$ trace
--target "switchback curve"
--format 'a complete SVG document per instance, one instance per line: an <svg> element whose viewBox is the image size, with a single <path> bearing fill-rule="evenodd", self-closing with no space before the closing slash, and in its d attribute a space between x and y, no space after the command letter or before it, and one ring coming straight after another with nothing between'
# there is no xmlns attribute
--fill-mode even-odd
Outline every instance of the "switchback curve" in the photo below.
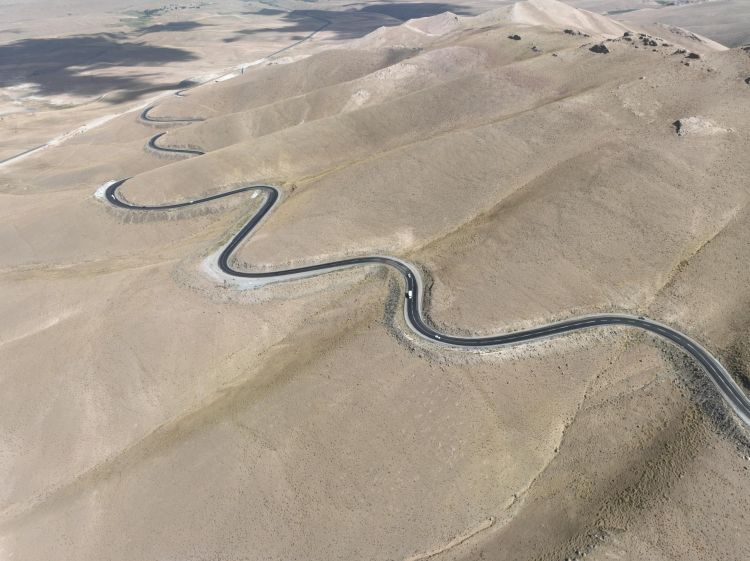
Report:
<svg viewBox="0 0 750 561"><path fill-rule="evenodd" d="M156 140L168 133L165 131L154 136L150 138L147 144L148 147L157 151L172 153L178 153L192 155L203 155L206 153L199 150L185 149L161 147L156 144Z"/></svg>
<svg viewBox="0 0 750 561"><path fill-rule="evenodd" d="M171 119L155 119L148 116L148 113L156 106L152 105L145 108L140 115L141 120L151 123L169 124L170 123L187 123L200 122L205 119L199 118Z"/></svg>
<svg viewBox="0 0 750 561"><path fill-rule="evenodd" d="M495 347L518 344L573 332L605 326L624 326L641 328L677 345L690 355L708 375L724 399L743 422L750 427L750 401L724 367L712 354L696 341L673 328L650 319L623 314L592 314L515 332L482 337L458 337L437 332L425 323L422 313L422 301L423 285L420 273L412 264L394 257L374 255L276 271L255 272L241 271L231 268L230 257L272 209L279 198L278 188L268 185L258 185L248 186L187 202L156 206L132 205L117 198L117 190L127 179L112 183L105 191L106 200L118 208L136 211L168 210L187 207L250 191L259 191L265 195L265 200L259 209L242 228L218 253L211 257L222 274L232 279L256 279L266 281L280 281L333 271L348 267L367 265L384 265L393 268L402 275L405 285L404 313L407 324L416 333L431 342L446 346L468 349Z"/></svg>

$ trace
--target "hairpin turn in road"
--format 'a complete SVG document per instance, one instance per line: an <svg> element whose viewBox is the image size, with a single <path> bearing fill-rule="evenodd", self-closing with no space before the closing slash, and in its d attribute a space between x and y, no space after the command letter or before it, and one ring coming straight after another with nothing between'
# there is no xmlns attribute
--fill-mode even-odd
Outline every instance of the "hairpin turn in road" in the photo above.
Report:
<svg viewBox="0 0 750 561"><path fill-rule="evenodd" d="M496 347L523 343L572 332L607 326L628 326L646 330L675 344L691 355L708 375L724 399L744 423L750 427L750 401L719 361L698 342L670 327L650 319L622 314L597 314L579 317L515 332L484 337L457 337L437 332L424 322L422 314L422 282L420 273L412 264L394 257L374 255L276 271L256 272L240 271L232 268L229 262L231 256L275 205L279 197L278 188L267 185L256 185L244 187L187 202L157 206L145 206L126 203L117 197L117 190L127 179L114 182L107 188L105 194L107 200L116 207L136 211L170 210L192 206L250 191L258 191L265 194L265 200L260 208L218 254L216 263L221 272L230 277L240 279L263 279L267 281L282 281L312 274L320 274L347 267L367 265L385 265L397 270L403 277L405 284L404 311L406 322L418 335L434 343L451 347L468 348ZM153 142L162 135L158 135L149 141L149 145L155 149L169 152L186 152L182 150L159 147Z"/></svg>

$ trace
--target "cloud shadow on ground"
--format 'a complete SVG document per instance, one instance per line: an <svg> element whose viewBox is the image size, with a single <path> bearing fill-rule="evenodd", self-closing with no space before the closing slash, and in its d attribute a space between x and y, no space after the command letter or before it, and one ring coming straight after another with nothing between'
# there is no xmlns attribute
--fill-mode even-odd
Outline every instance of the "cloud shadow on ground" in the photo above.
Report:
<svg viewBox="0 0 750 561"><path fill-rule="evenodd" d="M386 3L371 4L359 10L362 13L376 13L386 15L404 21L411 19L434 16L446 12L451 12L457 15L468 16L476 15L476 11L468 10L466 6L448 3L418 2L413 3L392 2Z"/></svg>
<svg viewBox="0 0 750 561"><path fill-rule="evenodd" d="M109 102L117 102L129 99L137 92L145 93L171 87L163 84L157 85L147 75L133 76L111 76L91 75L92 71L115 67L151 67L178 62L197 60L197 56L188 50L171 47L156 46L141 42L131 42L125 33L103 33L92 35L82 35L59 38L27 39L0 45L0 87L8 87L26 83L34 84L34 94L43 96L70 93L81 95L98 95L117 90L127 90L123 93L105 98Z"/></svg>
<svg viewBox="0 0 750 561"><path fill-rule="evenodd" d="M108 76L92 73L114 67L154 67L197 60L199 56L186 49L154 45L133 41L134 34L119 32L52 38L38 38L24 39L0 45L0 87L8 87L24 84L34 84L28 91L34 95L47 96L67 93L75 95L92 96L117 92L104 98L106 102L116 103L136 99L149 93L172 88L173 84L160 84L157 76L147 74L117 75ZM270 34L289 33L289 44L299 41L323 25L323 20L333 22L326 30L336 40L356 39L383 25L396 25L411 18L426 17L450 11L459 15L473 15L466 7L454 4L429 2L402 3L393 1L367 5L363 8L347 11L306 10L289 12L265 8L248 14L267 16L277 16L283 14L282 21L289 24L281 27L238 30L233 36L223 39L227 43L238 41L248 36L259 37L269 33L269 42L274 42ZM211 25L198 22L186 21L152 25L135 33L136 38L159 32L184 32ZM336 21L356 15L379 14L385 18L374 17L370 23L365 16L355 26L338 25ZM279 43L279 49L289 45Z"/></svg>
<svg viewBox="0 0 750 561"><path fill-rule="evenodd" d="M191 21L180 21L178 22L171 22L164 24L157 24L149 26L140 31L139 35L143 35L160 32L181 32L190 31L198 28L207 27L213 27L213 24L207 24Z"/></svg>
<svg viewBox="0 0 750 561"><path fill-rule="evenodd" d="M308 35L323 25L322 19L333 23L326 29L326 33L332 34L335 40L345 40L356 39L382 26L395 26L409 19L432 16L449 11L458 15L476 15L462 5L446 3L420 2L408 3L394 2L367 5L363 8L346 11L333 11L312 9L289 12L265 9L255 12L244 12L248 15L285 15L281 18L290 25L282 27L270 28L248 29L237 31L234 36L222 40L227 43L239 41L245 36L250 35L258 36L264 33L304 33ZM349 29L343 26L337 26L335 21L353 14L380 14L393 19L373 21L371 26L361 24Z"/></svg>

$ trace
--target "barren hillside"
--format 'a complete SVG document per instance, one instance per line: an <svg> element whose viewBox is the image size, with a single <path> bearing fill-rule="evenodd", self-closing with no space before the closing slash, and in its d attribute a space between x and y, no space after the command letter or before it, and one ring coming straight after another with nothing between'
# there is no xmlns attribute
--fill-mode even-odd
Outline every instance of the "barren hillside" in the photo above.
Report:
<svg viewBox="0 0 750 561"><path fill-rule="evenodd" d="M750 392L750 229L750 50L726 47L680 28L625 23L550 0L529 0L470 15L448 5L430 17L371 12L388 23L373 30L364 5L357 8L359 34L327 40L181 91L161 97L147 114L134 110L0 169L0 362L6 366L0 375L0 559L505 559L747 559L750 543L742 524L750 493L750 435L688 355L662 339L628 327L599 328L511 347L470 351L436 345L416 335L403 318L403 281L386 267L367 265L243 291L207 276L204 261L227 242L264 203L254 192L173 210L141 212L114 207L94 192L107 182L128 178L117 196L134 205L175 204L254 184L275 185L281 200L233 256L232 265L241 271L266 271L374 254L407 259L425 278L424 312L429 325L447 334L473 336L503 333L588 313L617 312L653 318L692 336L718 357L743 388ZM149 138L164 131L156 146L206 152L198 157L150 148Z"/></svg>

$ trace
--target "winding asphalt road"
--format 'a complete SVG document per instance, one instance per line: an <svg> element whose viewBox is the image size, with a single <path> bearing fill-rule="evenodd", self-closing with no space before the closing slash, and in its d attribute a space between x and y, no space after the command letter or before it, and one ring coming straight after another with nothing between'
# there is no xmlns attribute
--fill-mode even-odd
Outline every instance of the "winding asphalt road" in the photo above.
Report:
<svg viewBox="0 0 750 561"><path fill-rule="evenodd" d="M218 254L216 263L223 274L239 279L260 279L280 281L315 274L319 274L346 267L368 265L383 265L391 267L401 274L405 283L404 313L407 323L416 333L434 343L452 347L467 348L483 348L517 344L578 331L606 326L626 326L644 329L677 345L694 358L711 379L724 399L746 425L750 426L750 401L718 360L695 340L668 326L650 319L622 314L597 314L570 319L516 332L477 338L455 336L439 333L425 323L422 313L422 280L419 271L411 263L387 256L366 256L277 271L255 273L233 269L229 263L231 256L275 205L279 197L278 188L267 185L257 185L244 187L192 201L158 206L145 206L126 203L117 197L117 191L127 179L112 183L105 191L106 198L113 206L134 211L168 210L188 207L250 191L259 191L266 195L265 201L255 214ZM160 134L149 141L153 148L166 151L178 150L155 146L153 142Z"/></svg>
<svg viewBox="0 0 750 561"><path fill-rule="evenodd" d="M229 263L230 257L273 208L279 197L278 188L267 185L253 185L186 202L156 206L136 205L124 202L117 197L117 191L127 179L112 183L105 191L106 200L116 207L134 211L149 211L179 209L251 191L265 193L265 200L259 209L242 228L215 256L217 269L229 279L251 279L281 281L316 274L320 274L347 267L369 265L383 265L391 267L401 274L405 283L404 313L407 324L418 335L438 345L468 349L497 347L522 343L578 331L609 326L625 326L643 329L677 345L694 358L712 381L723 398L746 425L750 427L750 401L720 362L698 342L671 327L650 319L623 314L596 314L574 318L520 331L484 337L459 337L439 333L425 323L422 313L423 284L419 270L410 263L394 257L374 255L282 270L255 273L233 269ZM203 151L157 146L156 141L167 133L163 132L152 137L148 143L148 147L159 151L203 156ZM203 121L199 119L156 120L148 117L151 106L142 111L141 118L145 121L163 123L185 123ZM264 60L283 52L310 38L330 24L326 19L325 24L301 41L269 55ZM184 97L182 90L175 94Z"/></svg>
<svg viewBox="0 0 750 561"><path fill-rule="evenodd" d="M148 142L148 147L158 151L172 153L177 153L193 155L202 155L206 153L199 150L173 148L161 147L156 144L156 140L163 136L167 134L167 132L163 132L152 137Z"/></svg>
<svg viewBox="0 0 750 561"><path fill-rule="evenodd" d="M139 117L144 121L152 123L187 123L200 122L205 119L198 118L174 119L155 119L148 116L148 114L155 106L152 105L144 109ZM182 97L187 97L183 95Z"/></svg>

